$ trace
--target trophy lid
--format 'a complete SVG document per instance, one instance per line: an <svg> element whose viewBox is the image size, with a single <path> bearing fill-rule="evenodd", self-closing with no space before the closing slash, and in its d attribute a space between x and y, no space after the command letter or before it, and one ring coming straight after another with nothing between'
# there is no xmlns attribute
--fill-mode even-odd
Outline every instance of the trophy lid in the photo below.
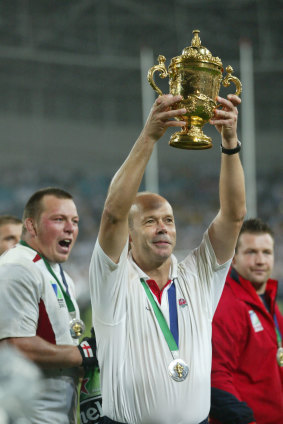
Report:
<svg viewBox="0 0 283 424"><path fill-rule="evenodd" d="M203 62L215 65L221 69L222 69L222 63L220 58L212 56L211 52L205 47L201 45L201 41L199 36L200 30L194 30L193 32L194 36L191 42L191 46L184 48L181 56L176 57L172 59L172 62L179 63L177 62L184 61Z"/></svg>

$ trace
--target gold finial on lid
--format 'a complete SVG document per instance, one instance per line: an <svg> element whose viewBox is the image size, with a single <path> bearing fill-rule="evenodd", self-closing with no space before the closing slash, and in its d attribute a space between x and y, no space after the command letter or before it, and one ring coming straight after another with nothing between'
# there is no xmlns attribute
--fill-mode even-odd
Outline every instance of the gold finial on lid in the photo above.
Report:
<svg viewBox="0 0 283 424"><path fill-rule="evenodd" d="M196 62L203 62L210 63L215 65L221 69L222 67L222 63L219 57L213 57L210 51L204 46L202 46L201 41L199 36L200 30L193 30L193 38L191 42L191 46L184 48L181 56L172 59L172 62L183 60L190 60Z"/></svg>
<svg viewBox="0 0 283 424"><path fill-rule="evenodd" d="M194 30L193 33L194 34L191 44L192 47L197 47L198 49L201 45L201 41L199 35L197 35L201 32L198 30Z"/></svg>

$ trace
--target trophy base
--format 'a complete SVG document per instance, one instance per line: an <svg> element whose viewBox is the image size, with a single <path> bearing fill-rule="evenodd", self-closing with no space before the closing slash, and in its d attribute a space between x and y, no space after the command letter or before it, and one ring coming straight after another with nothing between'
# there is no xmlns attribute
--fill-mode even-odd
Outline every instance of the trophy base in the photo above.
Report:
<svg viewBox="0 0 283 424"><path fill-rule="evenodd" d="M205 135L200 128L192 127L188 130L174 133L171 137L169 143L170 146L183 149L198 150L203 149L207 149L212 147L212 142L211 138Z"/></svg>

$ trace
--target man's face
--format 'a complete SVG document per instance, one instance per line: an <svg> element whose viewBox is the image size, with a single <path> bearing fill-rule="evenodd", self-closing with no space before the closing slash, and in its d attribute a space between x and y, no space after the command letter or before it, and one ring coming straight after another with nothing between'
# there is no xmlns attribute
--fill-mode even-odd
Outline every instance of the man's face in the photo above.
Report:
<svg viewBox="0 0 283 424"><path fill-rule="evenodd" d="M260 234L244 233L240 237L237 252L233 259L233 266L240 275L251 282L259 294L264 293L267 280L270 278L273 269L274 261L274 242L272 237L267 233Z"/></svg>
<svg viewBox="0 0 283 424"><path fill-rule="evenodd" d="M146 270L157 267L166 261L171 255L176 243L176 229L172 209L169 203L161 197L152 195L147 195L140 199L138 205L135 207L133 215L133 224L130 230L130 239L133 258L142 269Z"/></svg>
<svg viewBox="0 0 283 424"><path fill-rule="evenodd" d="M42 211L37 221L33 219L34 236L29 244L46 258L49 262L61 263L67 260L78 235L78 224L79 220L76 207L72 199L64 199L58 198L52 195L46 195L42 200Z"/></svg>
<svg viewBox="0 0 283 424"><path fill-rule="evenodd" d="M1 226L0 227L0 255L7 250L12 247L19 242L21 235L22 229L22 225L20 222L19 224L13 223L8 223Z"/></svg>

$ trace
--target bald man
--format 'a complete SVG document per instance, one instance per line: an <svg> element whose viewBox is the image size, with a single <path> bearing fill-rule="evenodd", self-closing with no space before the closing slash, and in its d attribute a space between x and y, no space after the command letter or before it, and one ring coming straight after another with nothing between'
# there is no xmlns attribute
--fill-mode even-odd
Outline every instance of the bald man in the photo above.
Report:
<svg viewBox="0 0 283 424"><path fill-rule="evenodd" d="M11 215L2 215L0 218L0 256L4 252L18 243L20 239L22 230L22 221L16 217Z"/></svg>
<svg viewBox="0 0 283 424"><path fill-rule="evenodd" d="M97 338L98 357L101 370L102 402L105 423L158 424L193 424L206 423L210 405L211 339L211 321L222 291L245 212L244 176L238 153L240 148L237 136L237 109L240 99L234 94L227 99L217 98L223 110L216 109L212 122L222 135L222 147L220 181L220 210L206 232L200 245L179 264L173 253L176 242L176 230L172 206L165 198L157 194L145 192L137 194L147 164L155 144L169 127L184 126L186 122L172 119L185 113L184 109L172 109L175 103L180 101L181 96L163 95L158 98L152 108L144 128L124 163L115 175L110 185L102 216L98 239L95 246L90 267L90 282L93 311L93 323Z"/></svg>

